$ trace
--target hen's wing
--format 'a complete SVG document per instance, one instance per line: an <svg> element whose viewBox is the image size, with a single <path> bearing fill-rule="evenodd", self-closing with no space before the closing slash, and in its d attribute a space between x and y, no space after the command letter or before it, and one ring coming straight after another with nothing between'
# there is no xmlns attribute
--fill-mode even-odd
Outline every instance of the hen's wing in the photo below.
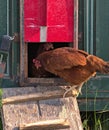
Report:
<svg viewBox="0 0 109 130"><path fill-rule="evenodd" d="M62 47L64 48L60 48L47 52L46 52L42 54L41 53L40 59L42 59L42 63L45 67L46 65L46 68L52 68L56 70L61 70L71 68L75 66L79 66L79 65L83 66L86 65L86 56L88 55L87 53L83 51L79 51L73 48L67 47Z"/></svg>

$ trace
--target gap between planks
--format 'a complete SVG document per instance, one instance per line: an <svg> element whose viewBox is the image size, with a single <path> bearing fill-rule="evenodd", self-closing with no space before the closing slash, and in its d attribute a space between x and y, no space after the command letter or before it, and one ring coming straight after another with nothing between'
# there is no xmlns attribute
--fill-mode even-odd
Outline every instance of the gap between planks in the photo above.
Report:
<svg viewBox="0 0 109 130"><path fill-rule="evenodd" d="M62 98L65 92L64 90L58 90L54 91L50 91L38 93L29 94L27 95L28 94L24 95L13 96L8 98L2 99L2 105L8 104L19 103L25 102L28 101L34 101L43 100L57 98ZM72 96L72 93L70 92L66 94L66 97L68 97Z"/></svg>

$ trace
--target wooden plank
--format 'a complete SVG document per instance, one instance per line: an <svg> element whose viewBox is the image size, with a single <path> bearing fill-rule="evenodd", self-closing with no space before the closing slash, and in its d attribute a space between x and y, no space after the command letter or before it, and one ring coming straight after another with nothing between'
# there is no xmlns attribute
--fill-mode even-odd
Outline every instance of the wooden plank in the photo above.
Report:
<svg viewBox="0 0 109 130"><path fill-rule="evenodd" d="M78 49L78 0L74 0L74 48Z"/></svg>
<svg viewBox="0 0 109 130"><path fill-rule="evenodd" d="M44 128L42 129L49 128L69 128L70 126L70 125L67 119L56 119L54 120L49 120L43 121L39 121L35 123L26 124L20 125L19 129L21 130L25 130L30 129L31 130L35 128L35 129L39 129L37 130Z"/></svg>
<svg viewBox="0 0 109 130"><path fill-rule="evenodd" d="M78 105L76 97L71 97L63 99L66 101L64 102L65 104L66 109L67 117L70 123L70 130L83 130L82 122L81 119Z"/></svg>
<svg viewBox="0 0 109 130"><path fill-rule="evenodd" d="M57 90L55 91L49 91L40 93L36 93L32 94L24 95L13 96L8 98L2 99L2 103L3 105L7 104L18 103L29 101L45 100L48 99L59 98L63 97L63 96L65 92L64 90ZM72 94L70 91L67 95L66 93L66 97L71 96L72 96Z"/></svg>
<svg viewBox="0 0 109 130"><path fill-rule="evenodd" d="M23 34L24 30L24 25L23 21L24 15L24 0L20 0L20 85L23 86L24 85L25 73L24 69L25 67L25 62L24 64L25 58L25 51L24 46L25 48L24 43L24 32Z"/></svg>
<svg viewBox="0 0 109 130"><path fill-rule="evenodd" d="M24 70L25 74L24 72L25 77L28 77L28 43L24 43L24 49L25 53L24 58Z"/></svg>

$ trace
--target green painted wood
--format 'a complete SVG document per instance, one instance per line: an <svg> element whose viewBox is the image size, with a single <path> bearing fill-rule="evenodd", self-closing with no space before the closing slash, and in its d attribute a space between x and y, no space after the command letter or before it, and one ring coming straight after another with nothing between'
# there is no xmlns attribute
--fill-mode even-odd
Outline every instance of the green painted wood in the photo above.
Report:
<svg viewBox="0 0 109 130"><path fill-rule="evenodd" d="M108 100L103 100L101 99L97 100L99 99L89 100L89 98L86 102L84 101L79 102L79 106L81 106L81 109L79 110L84 111L108 111L109 109L109 104Z"/></svg>
<svg viewBox="0 0 109 130"><path fill-rule="evenodd" d="M86 99L86 95L88 95L88 98L95 98L93 97L100 98L109 98L109 82L108 84L109 80L109 77L107 76L101 77L103 76L97 76L97 77L90 80L86 83L85 84L82 89L82 91L83 95L81 95L82 99L84 96Z"/></svg>
<svg viewBox="0 0 109 130"><path fill-rule="evenodd" d="M83 32L84 28L84 1L79 0L79 6L78 10L79 8L78 13L78 36L79 34L78 39L78 48L83 50L84 48L84 43L83 45L84 41L84 30Z"/></svg>
<svg viewBox="0 0 109 130"><path fill-rule="evenodd" d="M106 1L100 0L96 0L96 51L97 49L96 54L106 60L109 60L109 54L108 56L109 50L109 45L108 47L109 37L109 12L108 14L109 10L109 0L104 0Z"/></svg>
<svg viewBox="0 0 109 130"><path fill-rule="evenodd" d="M2 35L6 34L7 32L7 1L6 0L4 1L5 0L0 0L0 42L1 44L1 39Z"/></svg>
<svg viewBox="0 0 109 130"><path fill-rule="evenodd" d="M10 7L11 11L10 16L10 26L11 26L10 30L10 34L12 35L16 32L19 33L20 29L19 25L20 27L20 16L19 12L20 14L19 9L19 1L15 0L11 0L13 1L10 1ZM18 78L18 74L19 72L17 71L21 71L19 69L20 64L19 66L20 62L20 44L18 43L14 43L13 41L12 48L12 68L11 73L15 80L18 80L15 78Z"/></svg>
<svg viewBox="0 0 109 130"><path fill-rule="evenodd" d="M19 25L20 27L19 22L20 21L19 14L19 1L15 0L7 0L5 1L1 0L0 3L0 41L1 43L1 39L2 35L6 35L7 34L11 36L13 36L14 33L17 32L19 33ZM10 49L9 56L9 74L5 76L2 82L2 87L6 87L17 86L18 84L19 67L20 65L19 66L20 61L19 63L20 55L19 57L20 50L19 52L20 48L19 50L20 46L19 43L16 43L12 42L11 51Z"/></svg>
<svg viewBox="0 0 109 130"><path fill-rule="evenodd" d="M84 50L92 54L95 54L100 57L104 59L109 61L109 57L108 52L109 54L109 48L108 44L109 40L109 12L109 0L104 0L106 1L100 0L93 1L88 0L84 0L84 22L83 20L84 26L84 31L83 29L84 35ZM96 110L102 110L108 102L109 96L109 75L102 75L98 74L97 77L93 78L85 84L83 88L82 87L82 92L83 94L78 98L83 99L89 98L87 99L92 99L92 101L90 100L86 103L80 104L80 110L85 110L87 105L88 105L87 111L93 111L94 105L93 103L96 97L97 102L96 107L97 105ZM103 102L102 103L102 99L107 99ZM101 99L101 101L98 100ZM109 110L109 107L108 108Z"/></svg>

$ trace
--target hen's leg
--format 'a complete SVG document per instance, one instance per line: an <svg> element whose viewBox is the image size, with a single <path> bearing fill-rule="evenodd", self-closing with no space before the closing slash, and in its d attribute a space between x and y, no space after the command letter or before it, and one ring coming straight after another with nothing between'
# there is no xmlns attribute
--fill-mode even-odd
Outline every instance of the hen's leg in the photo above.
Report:
<svg viewBox="0 0 109 130"><path fill-rule="evenodd" d="M81 90L83 85L83 83L79 84L81 85L76 85L70 86L70 88L65 89L66 91L63 96L64 98L65 96L68 92L72 91L72 95L75 97L78 97L79 93L82 94Z"/></svg>
<svg viewBox="0 0 109 130"><path fill-rule="evenodd" d="M68 92L72 91L72 95L75 97L79 96L78 95L78 92L76 88L77 88L76 84L75 86L70 86L70 88L67 88L63 96L64 98Z"/></svg>
<svg viewBox="0 0 109 130"><path fill-rule="evenodd" d="M76 89L78 92L78 93L82 94L81 90L84 83L82 83L76 87Z"/></svg>

